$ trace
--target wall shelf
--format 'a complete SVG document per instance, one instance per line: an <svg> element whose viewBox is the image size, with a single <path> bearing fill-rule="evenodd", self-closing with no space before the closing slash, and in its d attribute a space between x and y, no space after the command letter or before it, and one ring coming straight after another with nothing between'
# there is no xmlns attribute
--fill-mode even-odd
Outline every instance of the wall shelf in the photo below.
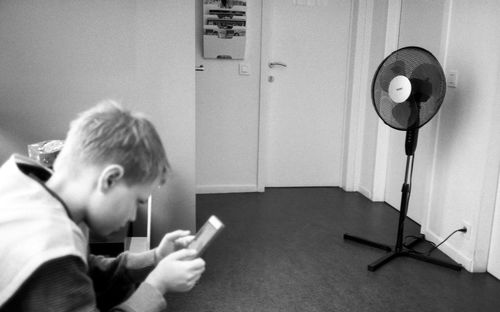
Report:
<svg viewBox="0 0 500 312"><path fill-rule="evenodd" d="M244 59L245 54L246 36L246 0L240 1L204 0L203 31L203 45L204 49L203 54L204 58L223 59Z"/></svg>

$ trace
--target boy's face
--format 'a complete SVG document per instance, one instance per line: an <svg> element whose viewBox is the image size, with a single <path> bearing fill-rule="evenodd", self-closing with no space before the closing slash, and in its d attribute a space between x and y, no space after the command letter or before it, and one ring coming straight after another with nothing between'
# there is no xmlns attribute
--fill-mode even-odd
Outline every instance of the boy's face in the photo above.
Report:
<svg viewBox="0 0 500 312"><path fill-rule="evenodd" d="M86 218L86 222L92 232L104 237L119 230L129 222L135 220L138 208L142 209L147 207L149 197L152 191L159 185L158 181L147 184L134 185L130 186L122 181L117 181L116 183L104 191L97 192L93 195L87 210Z"/></svg>

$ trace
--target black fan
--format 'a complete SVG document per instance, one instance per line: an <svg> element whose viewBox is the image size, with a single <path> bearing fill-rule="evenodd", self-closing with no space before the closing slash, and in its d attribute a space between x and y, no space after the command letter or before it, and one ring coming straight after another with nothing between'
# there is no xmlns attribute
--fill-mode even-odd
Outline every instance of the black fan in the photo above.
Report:
<svg viewBox="0 0 500 312"><path fill-rule="evenodd" d="M446 91L446 82L443 70L437 59L427 50L417 47L406 47L398 50L389 55L379 66L372 81L372 99L375 110L384 123L395 129L406 131L405 150L407 157L405 176L403 186L396 244L393 250L392 247L348 234L344 234L343 238L388 251L387 255L367 266L369 271L374 271L386 263L400 256L409 257L450 268L459 271L462 267L457 264L438 260L413 251L411 247L425 239L424 235L419 235L411 243L403 244L404 222L406 218L411 190L411 181L414 159L414 153L417 145L418 129L432 119L438 111L444 99Z"/></svg>

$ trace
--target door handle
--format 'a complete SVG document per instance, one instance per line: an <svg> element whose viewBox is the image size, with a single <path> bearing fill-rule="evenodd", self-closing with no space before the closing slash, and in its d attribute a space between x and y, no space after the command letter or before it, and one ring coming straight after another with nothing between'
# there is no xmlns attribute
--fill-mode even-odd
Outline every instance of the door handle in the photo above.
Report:
<svg viewBox="0 0 500 312"><path fill-rule="evenodd" d="M202 65L195 67L195 71L204 71L205 69L203 65Z"/></svg>
<svg viewBox="0 0 500 312"><path fill-rule="evenodd" d="M287 65L285 63L281 62L269 62L268 64L269 68L273 68L278 66L283 67L287 67Z"/></svg>

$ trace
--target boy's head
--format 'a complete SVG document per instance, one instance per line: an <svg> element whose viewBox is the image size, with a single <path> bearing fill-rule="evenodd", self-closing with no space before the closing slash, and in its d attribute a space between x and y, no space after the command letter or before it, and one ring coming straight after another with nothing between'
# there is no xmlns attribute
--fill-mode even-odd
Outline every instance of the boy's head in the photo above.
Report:
<svg viewBox="0 0 500 312"><path fill-rule="evenodd" d="M126 110L114 101L104 101L79 115L71 124L63 147L54 164L54 176L49 181L65 202L72 212L76 222L84 221L95 234L105 236L117 230L128 222L135 219L137 209L146 205L149 195L156 186L165 182L169 166L165 151L159 136L151 122L142 115Z"/></svg>
<svg viewBox="0 0 500 312"><path fill-rule="evenodd" d="M115 101L109 100L100 103L79 115L77 119L72 121L65 142L64 153L76 166L117 164L124 168L123 181L129 185L150 183L158 179L162 185L165 181L169 165L161 139L151 122L142 115L125 109Z"/></svg>

